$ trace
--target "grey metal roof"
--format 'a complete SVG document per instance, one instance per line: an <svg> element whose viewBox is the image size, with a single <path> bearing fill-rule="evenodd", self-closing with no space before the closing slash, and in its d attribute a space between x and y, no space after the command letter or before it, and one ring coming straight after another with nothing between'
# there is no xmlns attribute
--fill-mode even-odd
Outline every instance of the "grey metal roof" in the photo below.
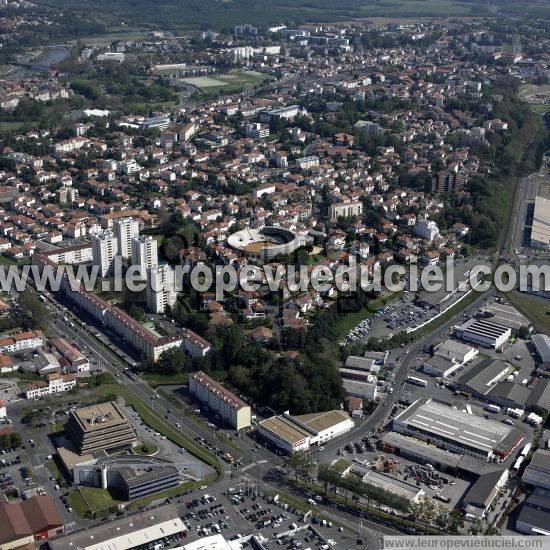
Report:
<svg viewBox="0 0 550 550"><path fill-rule="evenodd" d="M550 487L550 451L539 449L533 454L531 462L525 470L522 478L522 482L529 485L544 487Z"/></svg>
<svg viewBox="0 0 550 550"><path fill-rule="evenodd" d="M459 383L464 385L481 395L487 394L494 386L490 386L489 382L493 380L501 374L501 372L503 377L505 369L511 370L511 366L500 359L496 360L490 359L486 359L475 365L465 374L459 378Z"/></svg>
<svg viewBox="0 0 550 550"><path fill-rule="evenodd" d="M465 506L469 504L476 506L484 507L491 501L494 494L498 489L497 484L501 478L505 470L503 468L480 476L476 482L472 486L464 498L463 503Z"/></svg>
<svg viewBox="0 0 550 550"><path fill-rule="evenodd" d="M535 407L550 411L550 380L546 379L547 380L540 380L532 391L530 396L527 401L527 405L531 408Z"/></svg>
<svg viewBox="0 0 550 550"><path fill-rule="evenodd" d="M499 383L488 392L488 396L493 397L500 397L508 399L514 402L518 406L523 407L527 402L531 394L531 390L525 386L514 382L509 382L505 381Z"/></svg>
<svg viewBox="0 0 550 550"><path fill-rule="evenodd" d="M531 337L532 342L536 349L540 357L542 362L550 362L550 337L546 335L542 334L536 334Z"/></svg>

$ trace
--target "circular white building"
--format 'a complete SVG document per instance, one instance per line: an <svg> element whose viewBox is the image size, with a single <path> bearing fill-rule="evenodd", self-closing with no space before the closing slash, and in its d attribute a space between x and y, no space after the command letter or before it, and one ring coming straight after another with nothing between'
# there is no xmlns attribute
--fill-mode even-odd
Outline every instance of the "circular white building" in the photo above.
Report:
<svg viewBox="0 0 550 550"><path fill-rule="evenodd" d="M290 230L278 227L270 226L266 226L259 229L245 229L237 232L228 237L227 241L230 246L248 256L259 259L263 261L268 261L278 256L289 254L307 243L305 236L299 235Z"/></svg>

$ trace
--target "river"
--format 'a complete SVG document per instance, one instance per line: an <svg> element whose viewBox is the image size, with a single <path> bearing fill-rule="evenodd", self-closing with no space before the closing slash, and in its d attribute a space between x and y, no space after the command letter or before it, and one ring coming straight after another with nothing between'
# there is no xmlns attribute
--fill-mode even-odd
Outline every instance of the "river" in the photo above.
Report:
<svg viewBox="0 0 550 550"><path fill-rule="evenodd" d="M45 48L43 55L34 62L49 68L15 67L13 71L8 74L7 78L12 79L30 77L47 72L52 67L69 57L71 51L65 47L58 48L56 47Z"/></svg>

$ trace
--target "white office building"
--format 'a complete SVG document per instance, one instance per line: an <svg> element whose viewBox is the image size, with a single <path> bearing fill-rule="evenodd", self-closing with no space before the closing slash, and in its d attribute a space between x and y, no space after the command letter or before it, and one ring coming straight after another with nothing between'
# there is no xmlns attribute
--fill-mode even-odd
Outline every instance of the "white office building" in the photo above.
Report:
<svg viewBox="0 0 550 550"><path fill-rule="evenodd" d="M130 258L132 250L131 245L133 238L139 236L139 222L134 218L129 217L127 218L122 218L114 221L113 225L114 231L118 244L118 253L124 258Z"/></svg>
<svg viewBox="0 0 550 550"><path fill-rule="evenodd" d="M105 231L97 235L92 235L91 239L92 243L93 264L99 266L99 276L104 277L112 270L114 259L118 252L118 241L116 236L110 231Z"/></svg>
<svg viewBox="0 0 550 550"><path fill-rule="evenodd" d="M147 277L147 269L158 266L158 248L156 239L151 236L142 235L138 237L134 237L131 242L131 251L132 265L140 267L140 271L144 279Z"/></svg>
<svg viewBox="0 0 550 550"><path fill-rule="evenodd" d="M157 313L162 313L166 311L167 306L171 307L176 303L177 296L174 271L170 265L166 264L159 266L153 266L147 270L147 285L146 289L147 305L150 312Z"/></svg>
<svg viewBox="0 0 550 550"><path fill-rule="evenodd" d="M55 373L47 375L47 381L38 381L26 387L25 392L26 399L34 399L54 394L68 391L72 389L77 385L76 376L72 374L63 375Z"/></svg>
<svg viewBox="0 0 550 550"><path fill-rule="evenodd" d="M312 445L321 445L352 430L354 426L354 422L345 411L339 410L330 411L293 416L287 411L280 415L266 419L258 424L258 433L282 450L289 453L301 450L309 450Z"/></svg>

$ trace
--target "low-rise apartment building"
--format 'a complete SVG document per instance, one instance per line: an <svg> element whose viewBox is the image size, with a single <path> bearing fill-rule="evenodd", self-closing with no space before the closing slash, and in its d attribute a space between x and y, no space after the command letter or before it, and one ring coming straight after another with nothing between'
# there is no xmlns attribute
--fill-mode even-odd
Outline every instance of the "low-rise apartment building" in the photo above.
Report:
<svg viewBox="0 0 550 550"><path fill-rule="evenodd" d="M28 399L34 399L39 398L57 393L61 393L69 391L75 387L77 382L76 377L72 374L63 375L61 374L54 373L52 374L48 374L45 381L38 381L27 386L25 390L25 397Z"/></svg>
<svg viewBox="0 0 550 550"><path fill-rule="evenodd" d="M189 384L189 393L210 409L215 412L225 421L237 430L243 429L251 426L251 407L224 387L219 383L215 381L203 372L199 371L190 375Z"/></svg>

